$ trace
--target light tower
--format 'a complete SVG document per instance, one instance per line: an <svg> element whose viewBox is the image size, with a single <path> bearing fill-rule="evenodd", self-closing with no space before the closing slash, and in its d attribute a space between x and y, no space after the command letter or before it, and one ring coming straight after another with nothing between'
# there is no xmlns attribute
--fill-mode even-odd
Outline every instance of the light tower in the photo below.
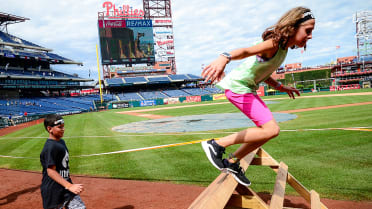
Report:
<svg viewBox="0 0 372 209"><path fill-rule="evenodd" d="M364 60L364 57L372 55L372 11L359 11L361 12L356 12L353 19L356 24L356 29L357 47L357 51L358 61Z"/></svg>
<svg viewBox="0 0 372 209"><path fill-rule="evenodd" d="M173 28L171 8L171 0L143 0L143 4L144 14L145 19L153 19L153 25L155 48L156 54L154 59L158 62L169 62L171 66L171 73L176 75L176 67L175 56L174 43Z"/></svg>

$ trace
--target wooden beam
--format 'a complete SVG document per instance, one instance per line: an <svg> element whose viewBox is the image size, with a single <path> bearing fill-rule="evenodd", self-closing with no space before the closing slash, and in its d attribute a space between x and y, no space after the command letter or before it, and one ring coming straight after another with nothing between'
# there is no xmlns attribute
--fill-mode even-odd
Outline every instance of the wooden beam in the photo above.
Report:
<svg viewBox="0 0 372 209"><path fill-rule="evenodd" d="M221 173L194 201L190 206L189 209L220 209L224 208L231 196L238 184L238 183L233 176L225 173ZM245 170L246 170L256 154L257 150L249 154L240 161L240 166Z"/></svg>
<svg viewBox="0 0 372 209"><path fill-rule="evenodd" d="M240 184L238 184L237 188L236 186L236 191L239 195L246 196L254 196L257 201L258 201L261 206L267 209L269 208L269 207L264 200L262 200L260 196L254 191L249 187L244 186ZM228 203L227 205L229 205Z"/></svg>
<svg viewBox="0 0 372 209"><path fill-rule="evenodd" d="M244 208L263 209L268 209L267 205L263 202L262 204L261 199L257 198L256 196L244 195L233 194L227 204L228 207Z"/></svg>
<svg viewBox="0 0 372 209"><path fill-rule="evenodd" d="M311 209L321 209L321 204L319 194L313 190L312 189L310 193L311 195Z"/></svg>
<svg viewBox="0 0 372 209"><path fill-rule="evenodd" d="M251 164L252 165L260 165L264 166L277 167L279 166L275 160L274 160L270 157L257 157L255 158L254 158Z"/></svg>
<svg viewBox="0 0 372 209"><path fill-rule="evenodd" d="M285 163L281 162L279 168L277 175L276 182L275 184L273 193L270 204L270 209L283 209L285 190L287 177L288 171L288 167Z"/></svg>

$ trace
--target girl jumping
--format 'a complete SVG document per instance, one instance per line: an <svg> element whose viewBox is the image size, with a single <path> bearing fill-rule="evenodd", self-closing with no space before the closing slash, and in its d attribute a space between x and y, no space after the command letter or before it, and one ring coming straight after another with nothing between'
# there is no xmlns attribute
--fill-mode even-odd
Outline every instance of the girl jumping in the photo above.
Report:
<svg viewBox="0 0 372 209"><path fill-rule="evenodd" d="M247 186L251 184L239 164L239 160L274 137L278 136L280 129L271 112L265 104L256 93L259 83L263 81L269 85L282 92L287 92L290 98L295 99L295 94L300 95L298 90L292 87L284 86L270 76L283 62L287 54L288 48L306 48L307 41L312 38L312 32L315 26L315 19L310 9L302 7L296 7L284 14L277 23L263 32L261 41L250 47L233 50L229 53L224 52L215 60L203 69L202 76L206 82L213 82L217 81L217 87L225 90L225 94L229 101L233 104L256 124L257 127L249 128L228 136L222 138L216 141L214 139L202 142L202 146L210 162L219 170L225 170L232 174L237 181L241 184ZM226 65L232 60L238 60L248 58L240 66L233 70L225 77L224 70ZM227 159L222 159L225 148L235 144L243 144Z"/></svg>

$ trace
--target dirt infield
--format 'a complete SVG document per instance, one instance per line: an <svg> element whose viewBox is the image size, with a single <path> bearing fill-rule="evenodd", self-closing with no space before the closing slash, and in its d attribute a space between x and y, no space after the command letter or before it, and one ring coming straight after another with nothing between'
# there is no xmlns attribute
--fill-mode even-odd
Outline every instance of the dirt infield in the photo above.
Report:
<svg viewBox="0 0 372 209"><path fill-rule="evenodd" d="M151 182L127 180L100 178L77 176L71 176L74 182L84 184L85 190L81 196L87 207L91 209L178 209L187 208L192 202L205 188L191 185L183 185L167 183ZM41 173L37 172L21 171L4 169L0 169L1 182L0 187L0 209L33 209L42 208L42 202L40 193ZM372 202L363 202L341 201L326 199L321 200L328 208L347 209L368 209L372 208ZM302 197L286 196L285 202L285 206L301 208L311 208ZM269 194L259 194L264 201L268 202L271 198Z"/></svg>
<svg viewBox="0 0 372 209"><path fill-rule="evenodd" d="M372 102L365 102L361 103L347 104L339 105L327 106L323 107L307 108L303 109L299 109L284 111L280 111L278 112L285 113L292 113L301 112L317 110L328 109L344 107L359 106L363 105L367 105L372 104Z"/></svg>

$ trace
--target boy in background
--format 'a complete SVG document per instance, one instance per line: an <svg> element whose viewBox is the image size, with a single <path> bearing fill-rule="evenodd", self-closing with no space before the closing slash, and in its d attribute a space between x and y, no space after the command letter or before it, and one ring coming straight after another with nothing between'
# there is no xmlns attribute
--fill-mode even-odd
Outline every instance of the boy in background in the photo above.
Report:
<svg viewBox="0 0 372 209"><path fill-rule="evenodd" d="M50 135L44 145L43 149L40 155L40 161L43 168L42 175L41 193L43 201L43 205L44 209L60 209L64 208L73 209L86 209L85 205L79 195L84 189L82 184L73 184L69 174L69 153L66 144L62 138L64 134L64 121L62 117L55 114L47 116L44 121L44 127Z"/></svg>

